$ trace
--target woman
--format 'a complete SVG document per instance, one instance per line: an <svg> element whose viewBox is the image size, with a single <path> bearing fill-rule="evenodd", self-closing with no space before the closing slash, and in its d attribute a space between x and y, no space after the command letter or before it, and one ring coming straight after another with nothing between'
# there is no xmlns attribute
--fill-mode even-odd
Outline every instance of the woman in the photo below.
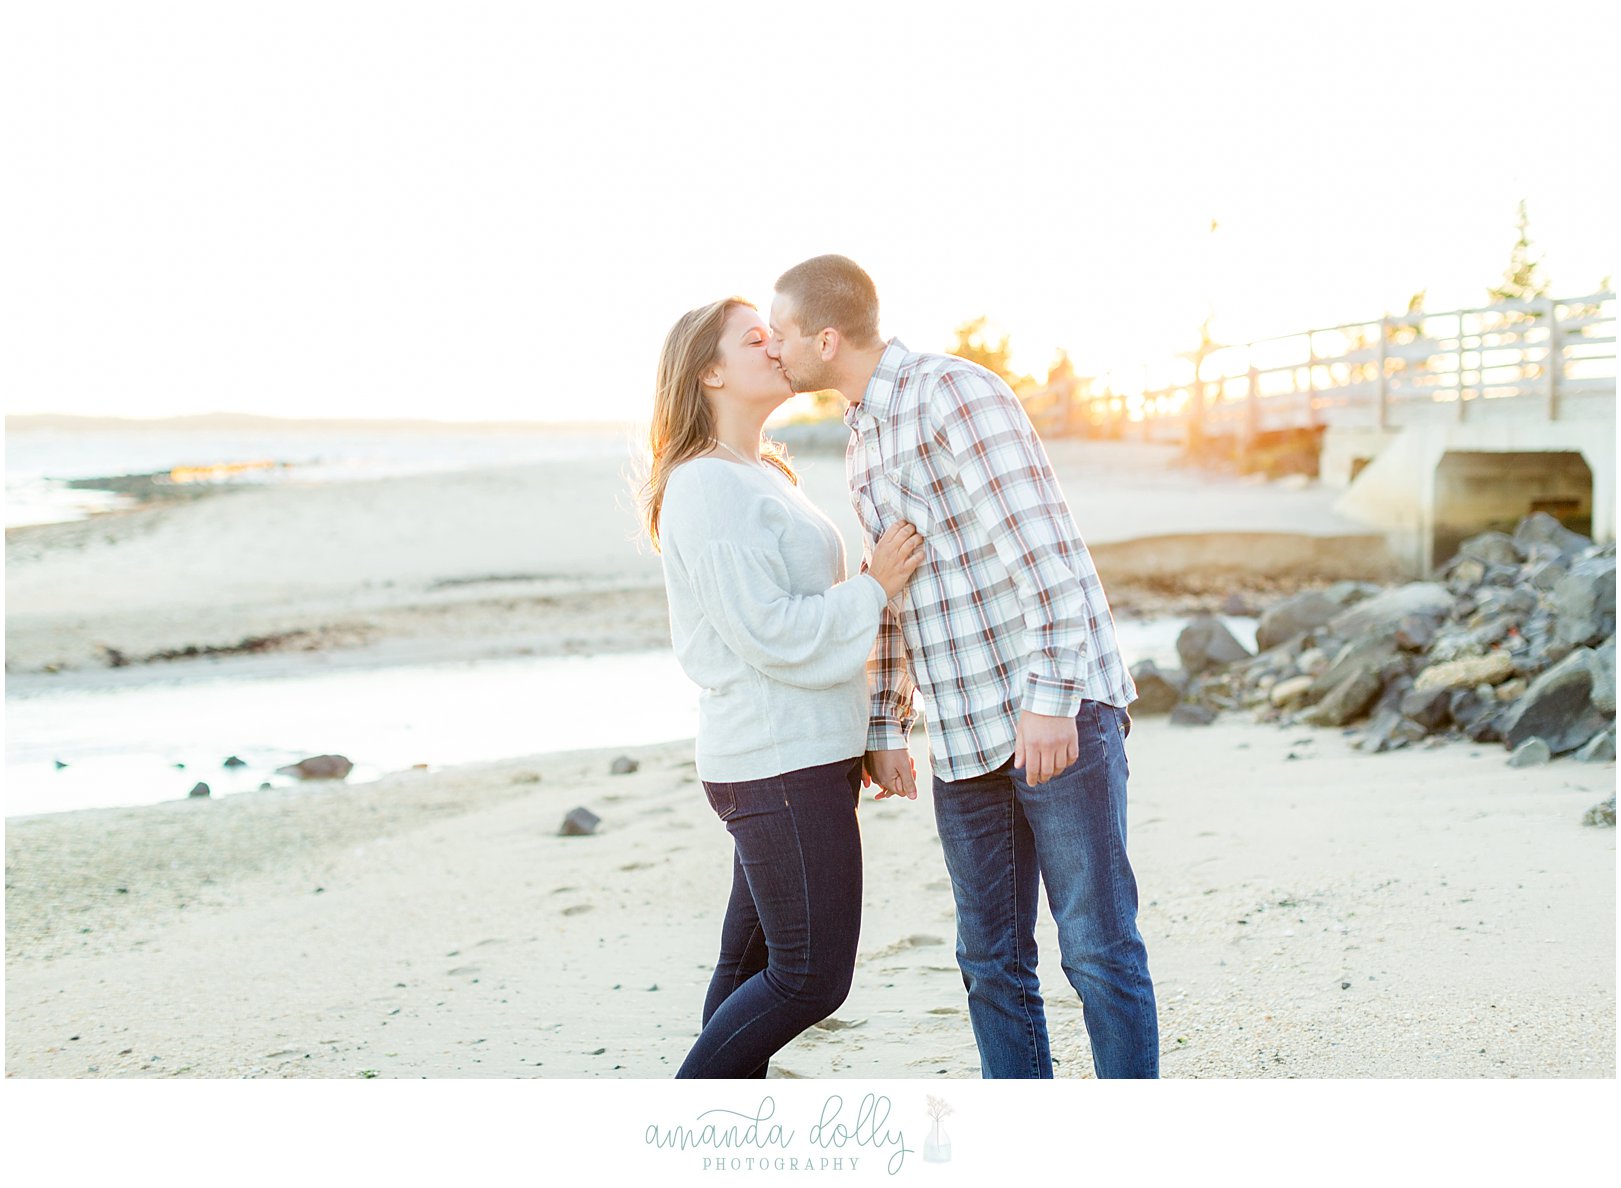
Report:
<svg viewBox="0 0 1621 1188"><path fill-rule="evenodd" d="M922 540L909 525L897 525L880 539L864 572L846 580L842 539L833 524L805 497L780 447L761 438L765 419L793 393L780 367L766 354L767 326L751 303L733 297L687 313L670 330L660 358L651 435L651 469L642 495L647 532L663 557L674 647L683 669L701 688L696 763L707 797L734 840L733 885L722 932L720 953L703 1009L703 1028L677 1077L764 1077L770 1055L841 1005L851 985L860 923L862 872L857 809L868 718L864 668L886 603L898 595L923 558Z"/></svg>

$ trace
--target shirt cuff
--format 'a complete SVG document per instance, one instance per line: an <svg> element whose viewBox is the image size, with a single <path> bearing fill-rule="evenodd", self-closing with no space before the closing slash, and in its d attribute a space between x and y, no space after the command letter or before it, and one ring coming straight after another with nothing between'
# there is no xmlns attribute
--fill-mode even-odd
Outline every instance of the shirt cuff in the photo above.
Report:
<svg viewBox="0 0 1621 1188"><path fill-rule="evenodd" d="M1079 712L1084 696L1077 683L1033 673L1028 676L1021 707L1023 711L1045 716L1074 718Z"/></svg>
<svg viewBox="0 0 1621 1188"><path fill-rule="evenodd" d="M908 749L909 726L893 719L874 719L869 722L866 750L873 751Z"/></svg>

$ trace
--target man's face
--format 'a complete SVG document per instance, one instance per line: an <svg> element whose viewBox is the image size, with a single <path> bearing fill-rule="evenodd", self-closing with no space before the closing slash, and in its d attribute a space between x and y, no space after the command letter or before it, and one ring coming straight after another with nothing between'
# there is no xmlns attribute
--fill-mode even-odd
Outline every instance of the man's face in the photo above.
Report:
<svg viewBox="0 0 1621 1188"><path fill-rule="evenodd" d="M820 334L806 334L801 328L793 301L787 296L778 292L772 302L769 321L770 336L766 352L778 362L796 393L819 391L831 386L830 367L821 354Z"/></svg>

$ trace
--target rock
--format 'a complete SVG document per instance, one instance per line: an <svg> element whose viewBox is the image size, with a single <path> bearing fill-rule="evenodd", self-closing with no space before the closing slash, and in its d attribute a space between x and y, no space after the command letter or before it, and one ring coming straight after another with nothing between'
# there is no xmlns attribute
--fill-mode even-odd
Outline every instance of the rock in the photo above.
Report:
<svg viewBox="0 0 1621 1188"><path fill-rule="evenodd" d="M1615 633L1615 560L1613 556L1597 556L1577 561L1553 588L1550 601L1556 620L1556 639L1574 645L1596 643Z"/></svg>
<svg viewBox="0 0 1621 1188"><path fill-rule="evenodd" d="M1604 643L1594 650L1587 663L1593 677L1593 684L1590 696L1594 705L1600 712L1612 715L1616 713L1615 677L1616 671L1616 642L1613 633Z"/></svg>
<svg viewBox="0 0 1621 1188"><path fill-rule="evenodd" d="M272 789L273 785L268 781L262 781L258 787L258 790L263 791Z"/></svg>
<svg viewBox="0 0 1621 1188"><path fill-rule="evenodd" d="M600 817L584 807L576 807L567 814L563 821L559 832L561 836L582 836L594 834L601 821Z"/></svg>
<svg viewBox="0 0 1621 1188"><path fill-rule="evenodd" d="M1344 609L1342 605L1319 591L1305 591L1285 599L1272 607L1260 616L1256 631L1257 648L1264 652L1294 637L1311 631L1326 624Z"/></svg>
<svg viewBox="0 0 1621 1188"><path fill-rule="evenodd" d="M1382 691L1383 683L1376 672L1363 669L1350 674L1317 704L1300 715L1300 720L1313 725L1335 727L1342 726L1365 713L1374 703Z"/></svg>
<svg viewBox="0 0 1621 1188"><path fill-rule="evenodd" d="M1548 764L1553 757L1548 744L1539 738L1532 737L1527 739L1515 747L1508 761L1508 765L1515 768Z"/></svg>
<svg viewBox="0 0 1621 1188"><path fill-rule="evenodd" d="M237 768L248 766L245 761L234 755L227 757L222 766L228 769Z"/></svg>
<svg viewBox="0 0 1621 1188"><path fill-rule="evenodd" d="M1296 658L1296 665L1303 674L1315 677L1325 671L1330 661L1327 653L1319 648L1307 648Z"/></svg>
<svg viewBox="0 0 1621 1188"><path fill-rule="evenodd" d="M1395 641L1398 646L1406 650L1421 653L1427 650L1444 620L1443 616L1433 614L1405 615L1398 623L1395 634Z"/></svg>
<svg viewBox="0 0 1621 1188"><path fill-rule="evenodd" d="M1472 688L1482 683L1494 685L1511 678L1515 671L1512 657L1506 653L1495 652L1478 658L1462 659L1433 665L1420 671L1415 681L1414 689L1419 692L1460 688Z"/></svg>
<svg viewBox="0 0 1621 1188"><path fill-rule="evenodd" d="M1537 677L1521 700L1506 709L1498 728L1506 744L1513 750L1528 738L1541 738L1555 756L1575 750L1609 725L1609 721L1591 702L1592 672L1587 661L1593 653L1588 649L1578 649Z"/></svg>
<svg viewBox="0 0 1621 1188"><path fill-rule="evenodd" d="M1272 705L1282 708L1287 708L1305 699L1314 682L1312 676L1303 674L1279 681L1271 687L1268 696Z"/></svg>
<svg viewBox="0 0 1621 1188"><path fill-rule="evenodd" d="M1616 758L1616 730L1613 728L1597 735L1577 750L1575 757L1579 762L1590 763L1615 762Z"/></svg>
<svg viewBox="0 0 1621 1188"><path fill-rule="evenodd" d="M1538 590L1551 591L1568 572L1569 566L1565 558L1551 558L1527 565L1525 572L1525 579L1530 586Z"/></svg>
<svg viewBox="0 0 1621 1188"><path fill-rule="evenodd" d="M1330 665L1315 678L1308 699L1316 701L1343 684L1352 675L1366 672L1376 674L1399 655L1392 634L1368 637L1344 646Z"/></svg>
<svg viewBox="0 0 1621 1188"><path fill-rule="evenodd" d="M332 779L342 779L348 775L353 768L352 762L342 755L325 754L302 760L295 764L278 768L276 773L288 775L301 780Z"/></svg>
<svg viewBox="0 0 1621 1188"><path fill-rule="evenodd" d="M1493 696L1482 696L1473 688L1452 690L1449 696L1448 714L1471 741L1495 741L1500 737L1498 731L1498 718L1500 709Z"/></svg>
<svg viewBox="0 0 1621 1188"><path fill-rule="evenodd" d="M70 765L58 759L55 760L53 760L55 770L63 770Z"/></svg>
<svg viewBox="0 0 1621 1188"><path fill-rule="evenodd" d="M639 769L639 761L629 756L621 755L612 760L609 773L617 775L636 773Z"/></svg>
<svg viewBox="0 0 1621 1188"><path fill-rule="evenodd" d="M1232 592L1224 600L1220 613L1224 615L1236 617L1249 617L1257 614L1257 609L1248 596L1239 592Z"/></svg>
<svg viewBox="0 0 1621 1188"><path fill-rule="evenodd" d="M1473 559L1459 559L1447 570L1446 587L1452 594L1462 596L1477 588L1484 580L1488 569L1483 562Z"/></svg>
<svg viewBox="0 0 1621 1188"><path fill-rule="evenodd" d="M1179 703L1172 711L1169 720L1170 724L1181 726L1202 726L1212 724L1217 718L1216 712L1203 706L1189 702Z"/></svg>
<svg viewBox="0 0 1621 1188"><path fill-rule="evenodd" d="M1374 715L1368 728L1355 744L1358 748L1369 753L1378 753L1400 749L1425 737L1426 732L1422 726L1393 709L1383 709Z"/></svg>
<svg viewBox="0 0 1621 1188"><path fill-rule="evenodd" d="M511 777L512 784L537 784L541 782L542 777L539 773L528 771L515 772Z"/></svg>
<svg viewBox="0 0 1621 1188"><path fill-rule="evenodd" d="M1191 620L1179 634L1176 645L1183 668L1191 678L1211 669L1219 668L1236 661L1250 658L1252 654L1230 631L1221 621L1213 616L1205 615Z"/></svg>
<svg viewBox="0 0 1621 1188"><path fill-rule="evenodd" d="M1521 520L1513 536L1513 542L1522 554L1529 555L1535 545L1550 545L1561 554L1574 555L1591 546L1592 541L1588 538L1565 528L1557 519L1545 512L1536 512Z"/></svg>
<svg viewBox="0 0 1621 1188"><path fill-rule="evenodd" d="M1140 662L1130 670L1139 698L1127 708L1132 715L1152 715L1170 713L1181 699L1185 681L1179 673L1168 674L1161 671L1150 659Z"/></svg>
<svg viewBox="0 0 1621 1188"><path fill-rule="evenodd" d="M1483 590L1477 595L1475 613L1483 622L1486 618L1502 616L1518 623L1530 617L1538 609L1539 599L1535 592L1522 586L1507 588L1494 588Z"/></svg>
<svg viewBox="0 0 1621 1188"><path fill-rule="evenodd" d="M1613 795L1609 800L1600 803L1587 810L1581 822L1585 825L1590 825L1614 827L1616 822L1615 815L1616 799Z"/></svg>
<svg viewBox="0 0 1621 1188"><path fill-rule="evenodd" d="M1453 596L1446 588L1436 583L1416 582L1388 590L1358 603L1331 620L1327 627L1333 634L1347 638L1376 634L1393 634L1403 619L1411 615L1446 615L1452 611Z"/></svg>
<svg viewBox="0 0 1621 1188"><path fill-rule="evenodd" d="M1494 688L1494 696L1499 703L1506 703L1519 700L1529 690L1529 683L1524 677L1516 677Z"/></svg>
<svg viewBox="0 0 1621 1188"><path fill-rule="evenodd" d="M197 782L187 795L192 798L206 798L211 796L211 790L209 786L206 782Z"/></svg>
<svg viewBox="0 0 1621 1188"><path fill-rule="evenodd" d="M1342 581L1333 584L1322 591L1325 596L1343 608L1347 607L1379 594L1382 588L1374 583L1355 581Z"/></svg>
<svg viewBox="0 0 1621 1188"><path fill-rule="evenodd" d="M1459 547L1459 556L1479 561L1488 565L1518 566L1524 558L1514 538L1505 533L1494 531L1487 531L1464 540Z"/></svg>
<svg viewBox="0 0 1621 1188"><path fill-rule="evenodd" d="M1444 688L1419 690L1415 681L1414 689L1403 696L1399 708L1402 714L1419 725L1427 732L1433 732L1444 726L1450 719L1450 690Z"/></svg>

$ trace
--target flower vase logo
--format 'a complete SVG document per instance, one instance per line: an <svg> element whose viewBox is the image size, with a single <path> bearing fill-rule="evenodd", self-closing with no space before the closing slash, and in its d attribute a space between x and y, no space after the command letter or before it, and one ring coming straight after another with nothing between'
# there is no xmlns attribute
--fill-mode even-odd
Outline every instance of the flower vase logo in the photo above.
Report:
<svg viewBox="0 0 1621 1188"><path fill-rule="evenodd" d="M952 1155L950 1138L943 1124L943 1119L954 1111L952 1107L942 1099L931 1095L926 1095L927 1111L933 1121L923 1149L923 1158L925 1162L938 1163L950 1162Z"/></svg>

